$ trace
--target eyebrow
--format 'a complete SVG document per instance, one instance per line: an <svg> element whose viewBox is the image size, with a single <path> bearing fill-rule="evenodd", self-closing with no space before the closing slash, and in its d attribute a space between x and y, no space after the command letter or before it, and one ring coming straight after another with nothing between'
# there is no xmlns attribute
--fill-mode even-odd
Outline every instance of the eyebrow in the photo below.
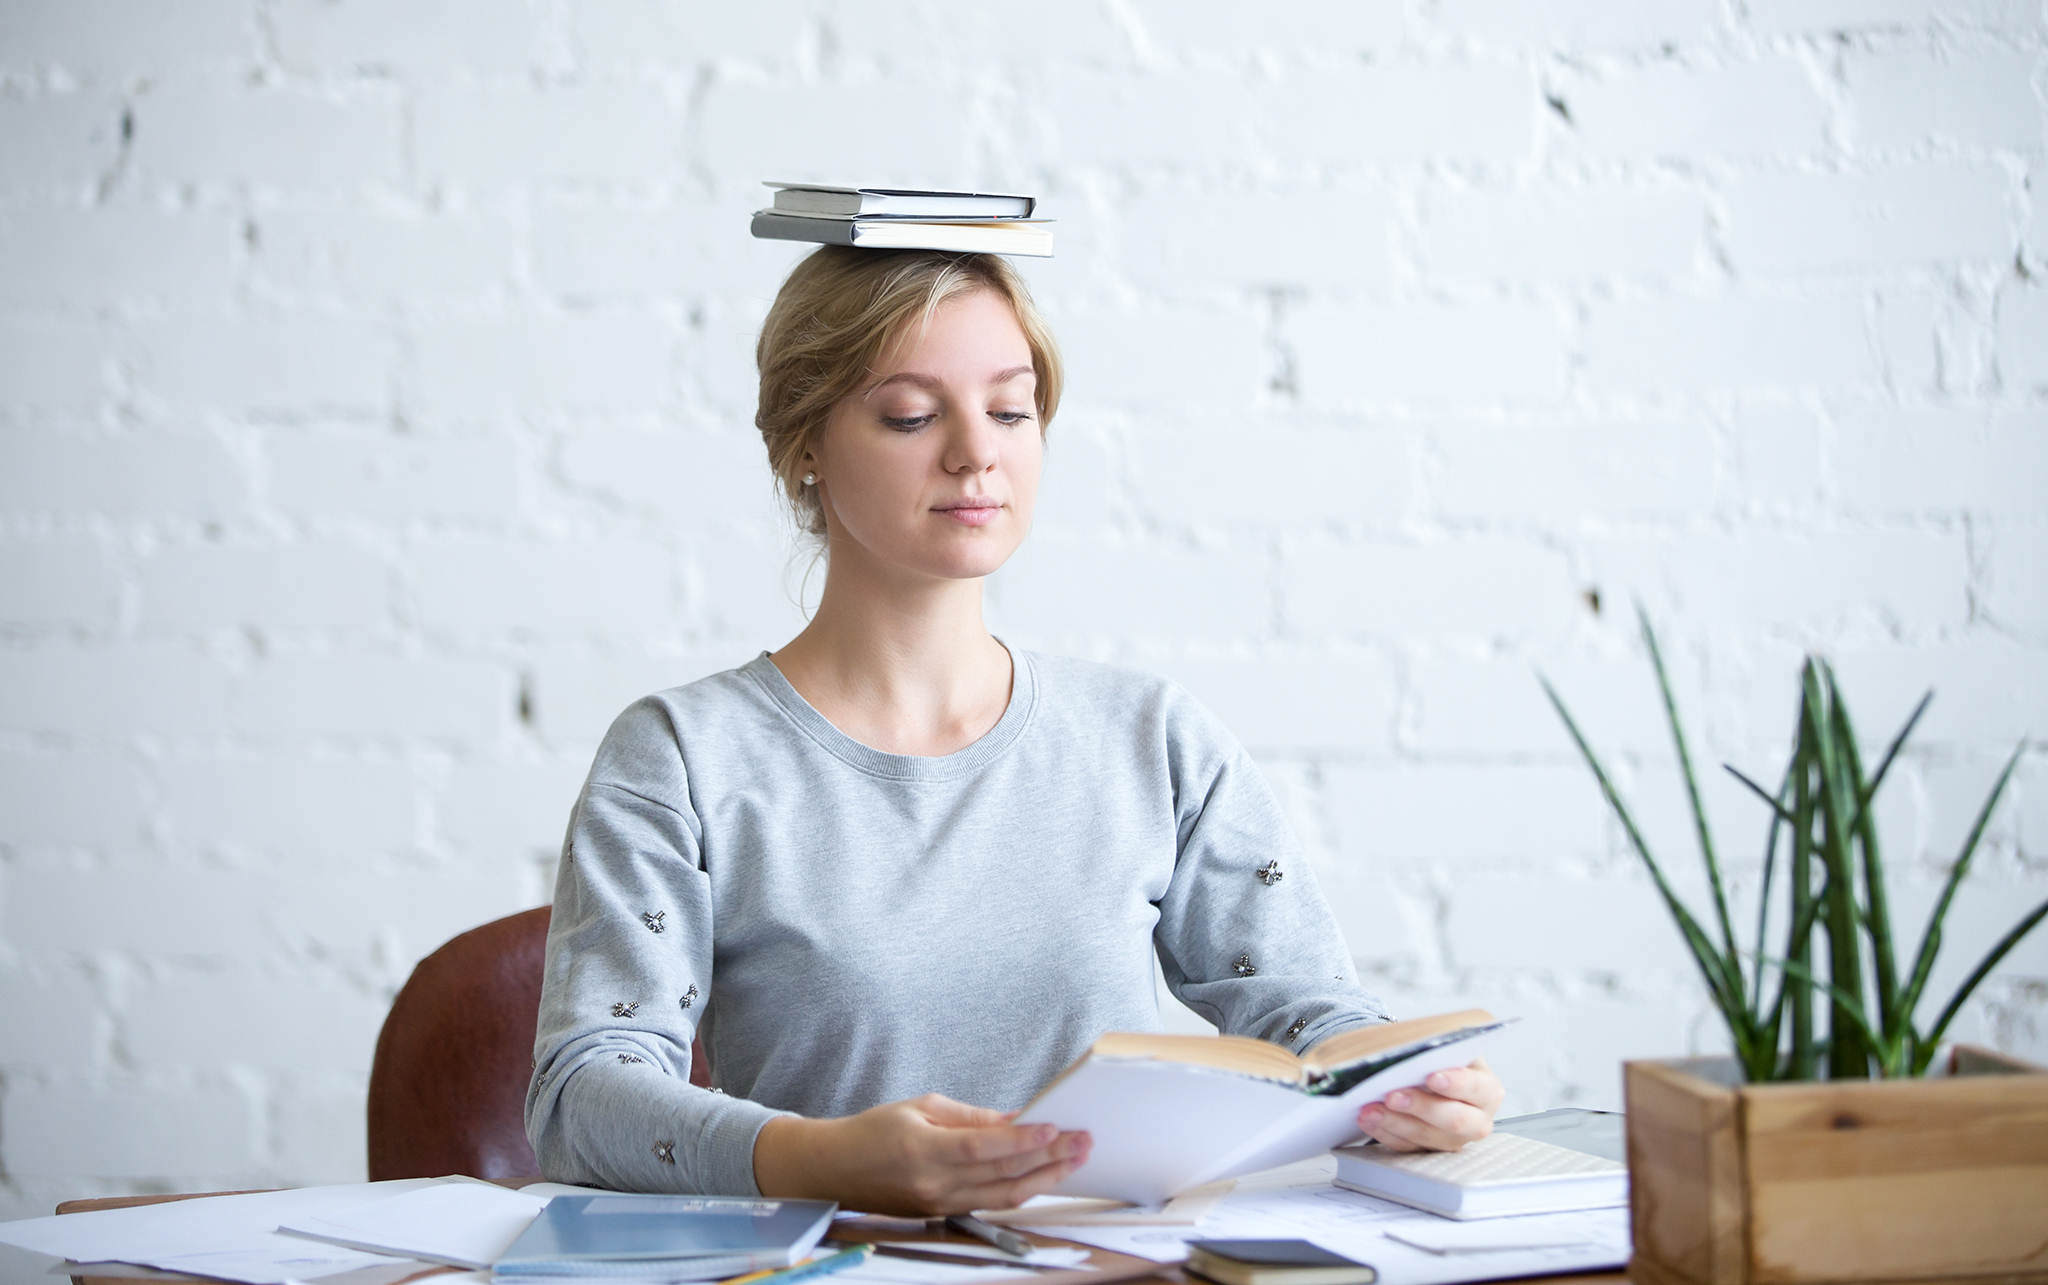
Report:
<svg viewBox="0 0 2048 1285"><path fill-rule="evenodd" d="M862 392L862 399L866 398L882 388L895 383L906 383L929 390L935 390L941 387L941 381L930 376L911 372L900 372L879 380ZM1035 367L1031 365L1019 365L999 371L990 379L991 386L1000 385L1025 374L1036 374Z"/></svg>

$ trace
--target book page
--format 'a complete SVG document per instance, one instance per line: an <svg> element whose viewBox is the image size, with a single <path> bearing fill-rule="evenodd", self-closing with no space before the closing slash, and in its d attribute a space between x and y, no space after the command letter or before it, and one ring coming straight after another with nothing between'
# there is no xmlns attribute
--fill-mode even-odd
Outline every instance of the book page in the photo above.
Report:
<svg viewBox="0 0 2048 1285"><path fill-rule="evenodd" d="M1468 1027L1491 1025L1498 1020L1483 1009L1471 1009L1434 1016L1394 1022L1347 1031L1323 1041L1299 1060L1314 1071L1326 1072L1354 1063L1395 1053L1404 1046Z"/></svg>

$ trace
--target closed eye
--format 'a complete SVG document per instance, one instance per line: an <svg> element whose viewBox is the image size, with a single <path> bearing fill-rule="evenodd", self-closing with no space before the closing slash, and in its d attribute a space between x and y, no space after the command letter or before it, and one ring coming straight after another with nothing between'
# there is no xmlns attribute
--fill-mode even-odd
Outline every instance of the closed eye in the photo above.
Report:
<svg viewBox="0 0 2048 1285"><path fill-rule="evenodd" d="M937 418L936 414L928 413L920 416L900 417L883 417L882 423L889 428L905 432L915 431L929 425Z"/></svg>
<svg viewBox="0 0 2048 1285"><path fill-rule="evenodd" d="M1030 412L1014 411L991 411L990 417L1007 426L1011 426L1031 420L1033 416Z"/></svg>

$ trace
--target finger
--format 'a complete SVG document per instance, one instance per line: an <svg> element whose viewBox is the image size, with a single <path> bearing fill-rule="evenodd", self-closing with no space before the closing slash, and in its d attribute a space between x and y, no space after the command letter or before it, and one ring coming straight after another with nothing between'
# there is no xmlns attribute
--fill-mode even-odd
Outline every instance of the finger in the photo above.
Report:
<svg viewBox="0 0 2048 1285"><path fill-rule="evenodd" d="M1033 1144L1025 1147L1005 1147L1002 1139L979 1138L972 1141L963 1154L942 1158L955 1172L957 1181L967 1184L1017 1177L1049 1164L1084 1155L1092 1144L1089 1134L1075 1132L1055 1135L1040 1142L1033 1135ZM1025 1134L1027 1130L1010 1130L1014 1134ZM997 1131L976 1131L985 1134Z"/></svg>
<svg viewBox="0 0 2048 1285"><path fill-rule="evenodd" d="M1491 1114L1499 1107L1505 1096L1504 1085L1482 1060L1476 1060L1471 1066L1464 1068L1446 1068L1433 1073L1425 1080L1424 1087L1440 1096L1469 1103Z"/></svg>
<svg viewBox="0 0 2048 1285"><path fill-rule="evenodd" d="M1409 1109L1404 1110L1390 1097L1367 1128L1370 1133L1392 1146L1396 1141L1431 1150L1455 1150L1492 1132L1490 1117L1467 1104L1454 1102L1408 1089L1400 1094Z"/></svg>
<svg viewBox="0 0 2048 1285"><path fill-rule="evenodd" d="M983 1183L965 1189L958 1195L963 1202L959 1210L1014 1208L1050 1190L1081 1167L1086 1162L1087 1152L1085 1148L1078 1155L1046 1164L1013 1178Z"/></svg>

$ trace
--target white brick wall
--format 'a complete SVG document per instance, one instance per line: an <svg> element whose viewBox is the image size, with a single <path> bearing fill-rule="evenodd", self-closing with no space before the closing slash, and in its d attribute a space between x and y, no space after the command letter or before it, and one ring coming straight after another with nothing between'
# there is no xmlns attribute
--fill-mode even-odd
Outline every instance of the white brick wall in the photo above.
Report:
<svg viewBox="0 0 2048 1285"><path fill-rule="evenodd" d="M764 177L960 183L1040 191L1061 221L1059 259L1027 265L1072 359L1037 536L991 591L991 619L1017 641L1168 671L1222 714L1265 765L1370 980L1407 1012L1480 1001L1530 1018L1504 1059L1516 1109L1617 1100L1617 1058L1715 1047L1720 1040L1671 931L1534 684L1555 676L1688 867L1670 760L1628 606L1639 595L1659 617L1703 755L1769 769L1783 749L1800 651L1832 654L1874 739L1930 684L1941 694L1884 807L1903 904L1921 905L2001 757L2048 723L2048 11L2036 0L1301 0L1256 9L1204 0L1069 0L1032 6L650 0L13 0L0 6L0 1217L41 1212L68 1195L359 1177L362 1091L377 1021L414 960L456 931L544 899L565 810L607 720L634 695L732 665L799 628L798 581L750 423L752 334L795 250L744 236ZM2048 892L2048 757L2033 743L1957 945ZM2048 937L2013 956L1968 1015L1968 1036L2048 1057ZM1724 846L1748 870L1762 818L1715 774Z"/></svg>

